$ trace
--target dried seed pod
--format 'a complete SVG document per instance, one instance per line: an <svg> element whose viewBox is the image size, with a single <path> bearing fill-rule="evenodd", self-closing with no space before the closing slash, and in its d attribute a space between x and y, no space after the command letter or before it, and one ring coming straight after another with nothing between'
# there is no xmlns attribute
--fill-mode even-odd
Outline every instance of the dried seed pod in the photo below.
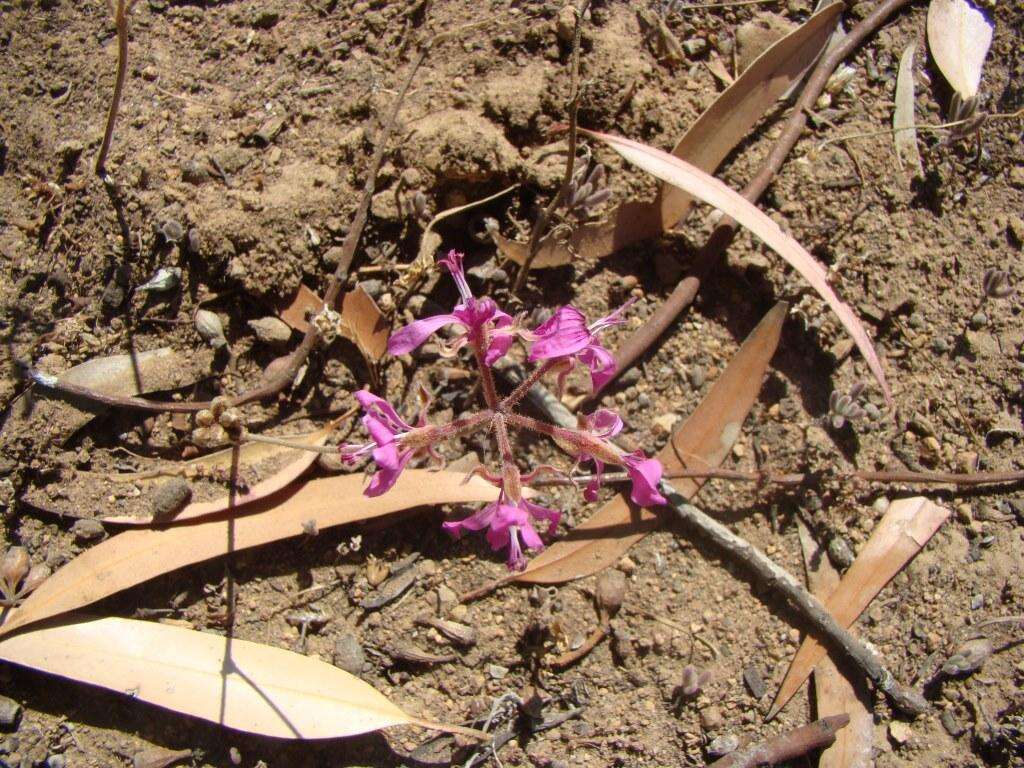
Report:
<svg viewBox="0 0 1024 768"><path fill-rule="evenodd" d="M174 477L156 487L151 496L151 507L154 522L163 522L173 518L188 502L192 493L189 483L183 477Z"/></svg>
<svg viewBox="0 0 1024 768"><path fill-rule="evenodd" d="M233 437L240 433L244 427L244 418L239 409L232 407L224 410L221 414L218 419L219 426L223 428L228 435Z"/></svg>
<svg viewBox="0 0 1024 768"><path fill-rule="evenodd" d="M174 219L168 219L159 226L159 233L168 244L177 244L185 237L185 229L181 223Z"/></svg>
<svg viewBox="0 0 1024 768"><path fill-rule="evenodd" d="M181 284L182 270L177 267L159 268L150 280L136 288L136 293L143 292L164 292L175 289Z"/></svg>
<svg viewBox="0 0 1024 768"><path fill-rule="evenodd" d="M385 650L387 654L393 659L412 663L429 664L448 663L457 661L458 656L454 654L438 655L425 652L413 646L404 644L396 645L388 646Z"/></svg>
<svg viewBox="0 0 1024 768"><path fill-rule="evenodd" d="M44 563L40 563L32 566L24 580L18 593L19 597L27 595L36 589L47 579L52 575L52 571L50 567Z"/></svg>
<svg viewBox="0 0 1024 768"><path fill-rule="evenodd" d="M948 676L967 675L979 671L985 662L993 653L993 645L989 639L983 637L969 640L959 646L942 667L942 672Z"/></svg>
<svg viewBox="0 0 1024 768"><path fill-rule="evenodd" d="M207 409L202 409L196 413L195 420L197 427L204 428L213 426L216 420L211 410Z"/></svg>
<svg viewBox="0 0 1024 768"><path fill-rule="evenodd" d="M602 620L607 620L615 616L621 607L624 599L626 588L626 576L619 570L605 570L598 578L595 593L595 597Z"/></svg>
<svg viewBox="0 0 1024 768"><path fill-rule="evenodd" d="M0 576L9 587L10 593L16 591L17 586L29 571L31 565L29 553L26 548L21 546L13 546L8 549L0 565Z"/></svg>
<svg viewBox="0 0 1024 768"><path fill-rule="evenodd" d="M219 421L221 415L230 405L230 399L227 397L222 395L217 397L212 400L210 410L215 421Z"/></svg>
<svg viewBox="0 0 1024 768"><path fill-rule="evenodd" d="M224 334L223 327L219 316L215 313L211 311L203 309L199 309L195 311L194 322L197 332L203 340L216 350L227 346L227 340Z"/></svg>
<svg viewBox="0 0 1024 768"><path fill-rule="evenodd" d="M461 623L429 616L417 618L416 623L425 626L432 627L445 637L458 645L471 646L477 642L477 634L474 628Z"/></svg>
<svg viewBox="0 0 1024 768"><path fill-rule="evenodd" d="M367 580L371 586L376 587L383 583L391 574L389 566L381 560L374 558L367 562L366 571Z"/></svg>

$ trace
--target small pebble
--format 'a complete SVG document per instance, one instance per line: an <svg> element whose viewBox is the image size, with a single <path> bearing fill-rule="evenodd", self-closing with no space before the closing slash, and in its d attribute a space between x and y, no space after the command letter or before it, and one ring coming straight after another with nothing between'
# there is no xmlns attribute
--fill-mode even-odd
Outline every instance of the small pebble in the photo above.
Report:
<svg viewBox="0 0 1024 768"><path fill-rule="evenodd" d="M162 522L173 518L190 500L192 493L189 483L183 477L174 477L159 485L152 493L151 504L154 522Z"/></svg>
<svg viewBox="0 0 1024 768"><path fill-rule="evenodd" d="M710 742L707 748L707 753L709 758L717 759L733 752L739 747L739 737L735 734L725 734L716 738Z"/></svg>
<svg viewBox="0 0 1024 768"><path fill-rule="evenodd" d="M333 653L333 662L335 666L353 675L359 675L365 667L366 659L364 651L358 639L352 633L346 632L340 635L335 643Z"/></svg>
<svg viewBox="0 0 1024 768"><path fill-rule="evenodd" d="M80 518L71 526L71 532L79 542L84 542L96 540L105 536L105 530L102 524L97 520L90 518Z"/></svg>
<svg viewBox="0 0 1024 768"><path fill-rule="evenodd" d="M10 698L0 695L0 727L7 729L13 729L17 726L22 710L21 704Z"/></svg>
<svg viewBox="0 0 1024 768"><path fill-rule="evenodd" d="M236 766L241 764L242 760L241 754L237 747L232 746L229 750L229 758L231 763Z"/></svg>
<svg viewBox="0 0 1024 768"><path fill-rule="evenodd" d="M840 570L844 570L850 567L855 559L855 554L848 540L844 537L836 535L832 537L829 542L827 550L829 558L834 566Z"/></svg>
<svg viewBox="0 0 1024 768"><path fill-rule="evenodd" d="M47 768L66 768L67 763L65 755L59 754L53 754L48 757L45 764Z"/></svg>
<svg viewBox="0 0 1024 768"><path fill-rule="evenodd" d="M889 736L894 743L901 746L909 742L913 734L909 725L900 721L893 721L888 728Z"/></svg>
<svg viewBox="0 0 1024 768"><path fill-rule="evenodd" d="M495 664L489 664L486 669L488 676L494 680L501 680L508 674L509 670L507 667Z"/></svg>
<svg viewBox="0 0 1024 768"><path fill-rule="evenodd" d="M721 711L717 706L713 705L701 710L700 717L701 726L706 732L711 732L720 728L724 724L724 719Z"/></svg>
<svg viewBox="0 0 1024 768"><path fill-rule="evenodd" d="M278 318L270 316L248 321L248 326L252 329L256 336L261 342L274 346L280 346L285 344L289 341L292 332L290 327Z"/></svg>
<svg viewBox="0 0 1024 768"><path fill-rule="evenodd" d="M767 694L767 689L760 671L757 667L752 665L744 669L742 674L744 682L750 693L755 699L759 700Z"/></svg>

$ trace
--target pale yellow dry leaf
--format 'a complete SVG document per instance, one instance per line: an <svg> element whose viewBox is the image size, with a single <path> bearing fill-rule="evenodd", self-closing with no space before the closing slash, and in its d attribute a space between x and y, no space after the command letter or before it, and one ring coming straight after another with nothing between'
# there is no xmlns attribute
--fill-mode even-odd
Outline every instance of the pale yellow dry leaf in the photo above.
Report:
<svg viewBox="0 0 1024 768"><path fill-rule="evenodd" d="M225 554L300 535L310 523L321 531L333 526L370 519L413 508L446 503L493 501L496 491L488 482L475 477L466 482L464 473L406 470L388 493L374 498L363 496L364 477L353 475L318 478L296 485L247 506L245 515L159 529L138 529L122 532L79 554L36 589L23 604L8 615L0 634L82 607L160 575Z"/></svg>
<svg viewBox="0 0 1024 768"><path fill-rule="evenodd" d="M968 0L931 0L928 11L927 24L928 43L934 60L949 84L959 95L963 102L968 102L977 95L984 65L993 37L993 27L983 13Z"/></svg>
<svg viewBox="0 0 1024 768"><path fill-rule="evenodd" d="M408 715L369 685L331 664L278 648L169 625L109 617L49 625L0 640L0 657L8 662L96 686L168 709L242 731L278 738L315 739L346 737L398 725L414 725L449 730L453 729Z"/></svg>
<svg viewBox="0 0 1024 768"><path fill-rule="evenodd" d="M917 142L915 110L915 89L913 67L916 44L911 43L902 53L897 77L895 97L895 108L893 118L894 141L897 157L901 165L909 165L916 177L923 178L924 170Z"/></svg>

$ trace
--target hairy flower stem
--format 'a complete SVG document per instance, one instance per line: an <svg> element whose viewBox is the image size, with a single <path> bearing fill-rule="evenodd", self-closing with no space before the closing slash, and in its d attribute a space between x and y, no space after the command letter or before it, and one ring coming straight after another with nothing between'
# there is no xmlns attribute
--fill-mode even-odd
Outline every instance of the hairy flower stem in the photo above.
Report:
<svg viewBox="0 0 1024 768"><path fill-rule="evenodd" d="M559 360L546 360L543 365L537 367L514 389L512 393L503 399L498 405L497 410L503 411L508 411L513 408L528 394L530 389L549 371L558 364Z"/></svg>

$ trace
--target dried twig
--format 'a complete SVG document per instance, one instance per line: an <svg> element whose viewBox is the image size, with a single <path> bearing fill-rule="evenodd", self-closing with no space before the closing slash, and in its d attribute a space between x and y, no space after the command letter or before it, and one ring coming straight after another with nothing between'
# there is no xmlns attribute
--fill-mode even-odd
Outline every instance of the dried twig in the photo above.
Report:
<svg viewBox="0 0 1024 768"><path fill-rule="evenodd" d="M583 0L576 13L571 63L571 78L570 99L568 109L569 116L568 139L566 166L562 182L556 194L539 215L532 229L528 245L528 254L518 273L512 292L517 294L522 287L538 253L541 239L553 214L563 202L567 193L575 171L575 160L578 132L577 118L581 93L579 78L580 46L584 16L590 4L590 0Z"/></svg>
<svg viewBox="0 0 1024 768"><path fill-rule="evenodd" d="M815 68L771 152L755 177L743 191L743 196L752 203L757 201L782 167L788 155L798 140L808 120L808 110L812 109L834 71L858 46L893 14L911 0L882 0L873 11L851 30L831 52L826 53ZM731 242L737 226L732 219L725 217L710 236L696 261L693 271L680 282L666 300L638 330L633 333L615 353L616 371L617 377L630 368L657 340L682 312L692 304L702 282ZM598 399L601 389L590 394L589 400Z"/></svg>
<svg viewBox="0 0 1024 768"><path fill-rule="evenodd" d="M753 768L757 766L771 766L806 755L818 749L831 745L835 740L837 732L848 724L849 716L844 714L827 717L771 738L761 743L736 750L711 764L710 768Z"/></svg>
<svg viewBox="0 0 1024 768"><path fill-rule="evenodd" d="M95 172L106 184L108 180L105 164L112 142L115 124L122 98L127 68L129 36L129 28L128 17L137 0L117 0L116 9L112 0L108 0L108 8L115 23L118 42L118 52L114 87L101 146L95 162Z"/></svg>
<svg viewBox="0 0 1024 768"><path fill-rule="evenodd" d="M812 626L824 642L858 667L875 686L886 695L895 707L905 714L915 717L928 710L929 705L920 694L899 684L889 670L883 666L875 652L840 625L824 606L790 574L749 543L691 504L667 483L662 482L662 490L668 501L668 507L687 525L694 528L747 567L766 585L776 590Z"/></svg>

